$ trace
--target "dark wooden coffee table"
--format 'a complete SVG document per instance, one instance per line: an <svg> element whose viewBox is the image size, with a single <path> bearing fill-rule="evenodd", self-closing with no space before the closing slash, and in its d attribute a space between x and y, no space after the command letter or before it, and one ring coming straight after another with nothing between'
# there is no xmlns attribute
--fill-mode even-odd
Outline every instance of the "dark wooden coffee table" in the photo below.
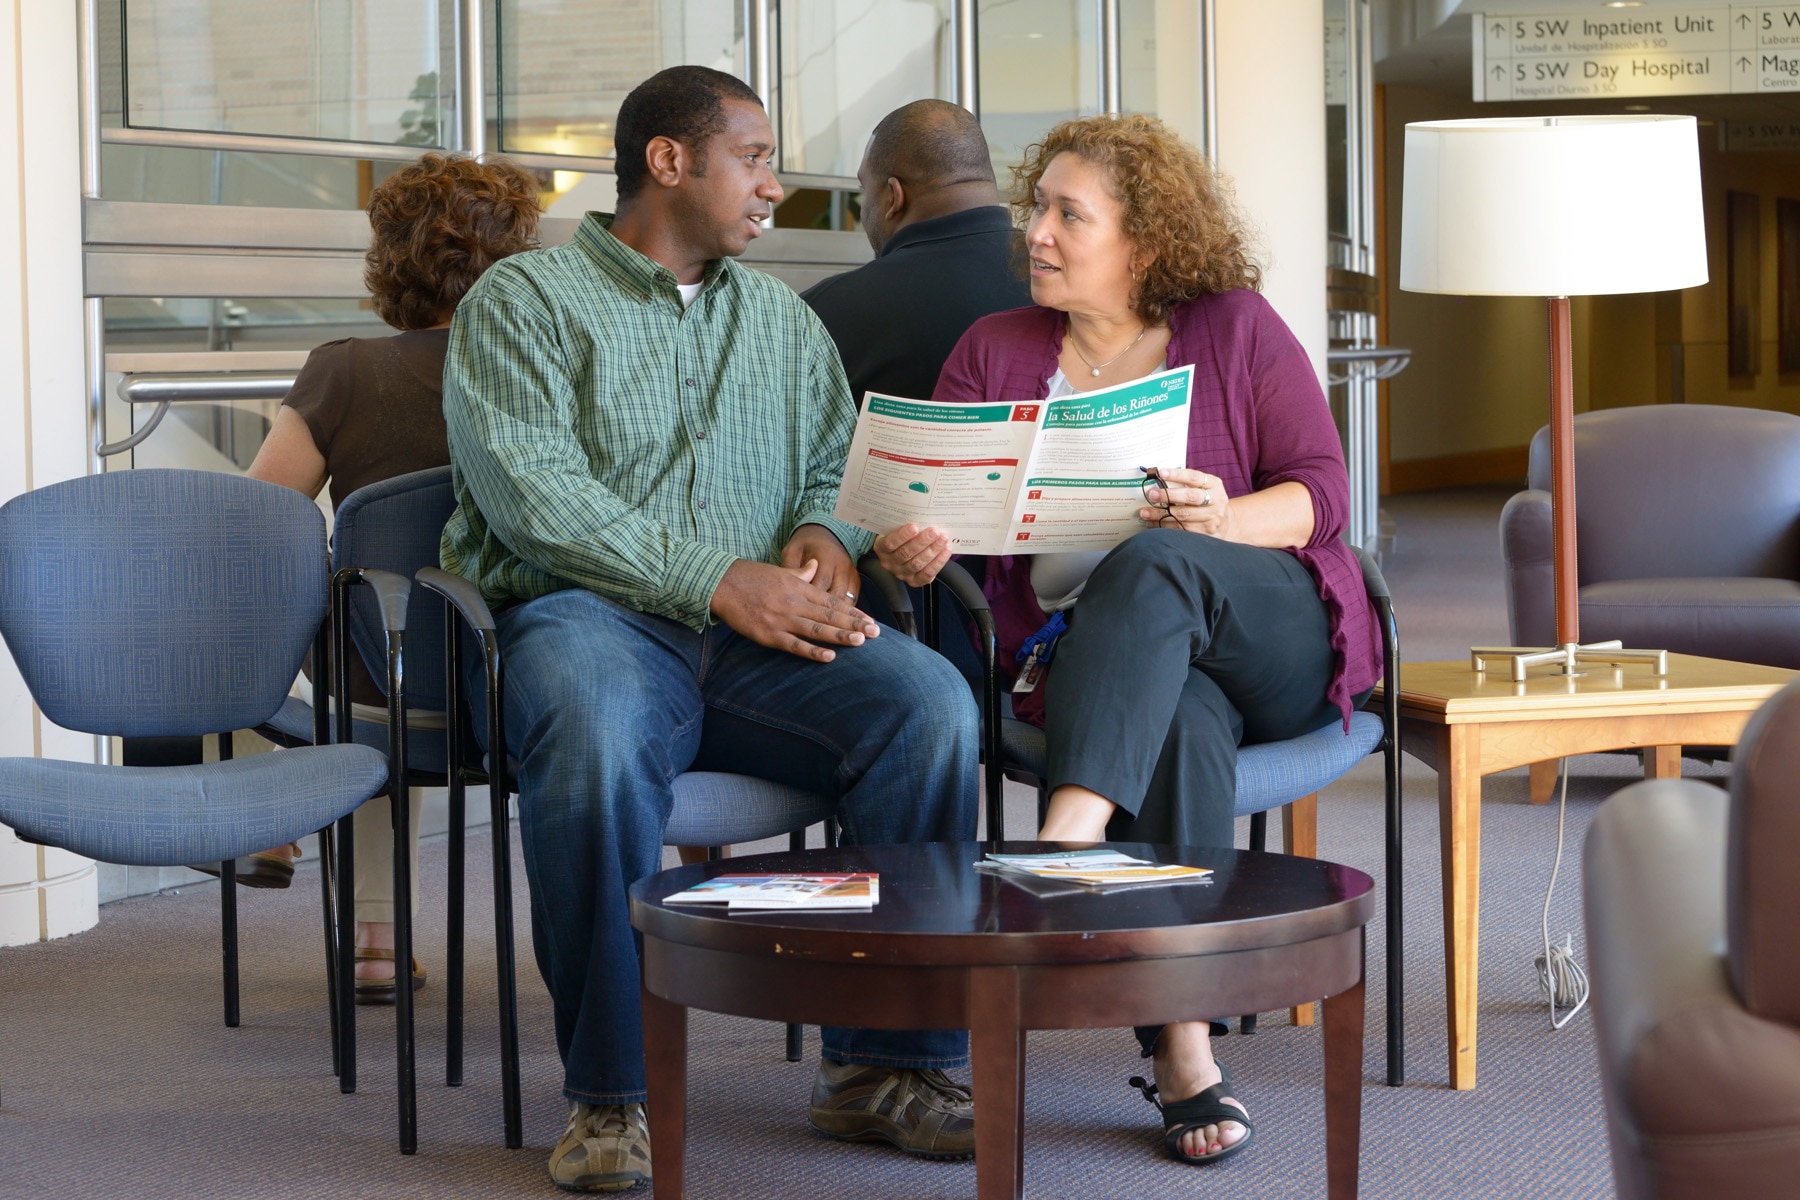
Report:
<svg viewBox="0 0 1800 1200"><path fill-rule="evenodd" d="M655 1198L678 1200L683 1188L688 1007L775 1021L873 1028L970 1029L976 1113L978 1195L983 1200L1022 1197L1025 1030L1141 1026L1279 1009L1324 998L1324 1075L1329 1197L1344 1200L1357 1195L1364 1017L1364 926L1374 910L1373 882L1361 871L1319 860L1243 851L1119 844L1140 857L1214 868L1214 883L1093 895L1040 896L971 867L992 843L842 847L695 864L656 874L631 888L632 923L643 935L643 1012ZM729 915L660 901L711 876L731 872L814 872L879 871L882 901L870 913ZM1013 853L1051 848L1036 843L1007 843Z"/></svg>

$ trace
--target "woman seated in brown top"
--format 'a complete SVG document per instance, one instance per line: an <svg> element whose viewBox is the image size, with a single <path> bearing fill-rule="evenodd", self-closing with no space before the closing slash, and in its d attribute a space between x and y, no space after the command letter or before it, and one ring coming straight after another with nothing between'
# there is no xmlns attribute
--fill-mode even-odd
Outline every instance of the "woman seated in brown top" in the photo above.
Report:
<svg viewBox="0 0 1800 1200"><path fill-rule="evenodd" d="M398 171L373 190L368 209L373 235L364 278L379 317L402 332L388 337L343 339L318 346L307 358L248 474L316 497L328 478L334 512L357 488L389 478L450 463L440 390L450 322L458 302L489 265L535 244L540 211L536 182L516 165L432 153ZM357 1003L391 1002L394 990L392 828L386 801L378 798L355 814ZM284 887L292 874L290 846L255 855L240 868L239 881ZM385 699L358 656L351 656L351 687L357 718L385 721ZM415 795L412 820L415 888L419 814ZM423 971L414 960L415 980L423 982Z"/></svg>

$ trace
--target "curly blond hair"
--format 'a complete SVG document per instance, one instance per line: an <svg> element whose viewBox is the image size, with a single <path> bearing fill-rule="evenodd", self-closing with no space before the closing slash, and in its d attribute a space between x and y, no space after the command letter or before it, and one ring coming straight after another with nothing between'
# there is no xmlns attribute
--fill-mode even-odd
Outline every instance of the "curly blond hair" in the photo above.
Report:
<svg viewBox="0 0 1800 1200"><path fill-rule="evenodd" d="M1155 117L1135 114L1116 117L1098 116L1064 122L1051 129L1042 141L1027 148L1024 161L1013 169L1012 205L1023 222L1033 216L1035 190L1051 160L1065 152L1110 172L1113 193L1123 202L1122 230L1134 247L1155 256L1133 287L1132 309L1149 324L1161 323L1171 307L1210 293L1260 287L1262 271L1249 255L1246 234L1232 206L1228 187L1200 154Z"/></svg>

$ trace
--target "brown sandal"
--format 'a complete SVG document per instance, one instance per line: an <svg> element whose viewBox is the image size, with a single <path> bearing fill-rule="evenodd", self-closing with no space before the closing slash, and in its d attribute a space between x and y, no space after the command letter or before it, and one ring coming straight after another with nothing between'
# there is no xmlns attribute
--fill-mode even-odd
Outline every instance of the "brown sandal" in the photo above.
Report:
<svg viewBox="0 0 1800 1200"><path fill-rule="evenodd" d="M390 1005L395 1002L396 988L394 978L370 979L355 977L354 982L355 1003L359 1005ZM396 955L392 949L369 947L355 947L354 957L357 962L394 961ZM412 960L412 980L415 993L423 988L427 981L426 971L415 956Z"/></svg>
<svg viewBox="0 0 1800 1200"><path fill-rule="evenodd" d="M290 887L294 872L294 864L299 855L299 846L290 844L287 848L289 855L274 851L260 851L234 859L235 881L241 886L256 888L283 889ZM220 866L215 863L193 864L191 869L216 878L220 876Z"/></svg>

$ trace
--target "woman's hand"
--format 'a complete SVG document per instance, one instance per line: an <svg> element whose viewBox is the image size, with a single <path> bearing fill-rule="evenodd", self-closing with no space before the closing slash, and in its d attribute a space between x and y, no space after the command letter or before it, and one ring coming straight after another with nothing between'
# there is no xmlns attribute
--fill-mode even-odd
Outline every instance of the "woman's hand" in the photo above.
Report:
<svg viewBox="0 0 1800 1200"><path fill-rule="evenodd" d="M932 526L921 527L914 523L909 523L875 540L874 549L883 567L908 586L921 587L931 583L951 557L950 539L947 533Z"/></svg>
<svg viewBox="0 0 1800 1200"><path fill-rule="evenodd" d="M1151 526L1177 527L1226 540L1236 540L1232 504L1222 480L1217 476L1192 468L1160 468L1159 473L1167 488L1151 485L1144 490L1151 505L1138 510L1139 519Z"/></svg>

